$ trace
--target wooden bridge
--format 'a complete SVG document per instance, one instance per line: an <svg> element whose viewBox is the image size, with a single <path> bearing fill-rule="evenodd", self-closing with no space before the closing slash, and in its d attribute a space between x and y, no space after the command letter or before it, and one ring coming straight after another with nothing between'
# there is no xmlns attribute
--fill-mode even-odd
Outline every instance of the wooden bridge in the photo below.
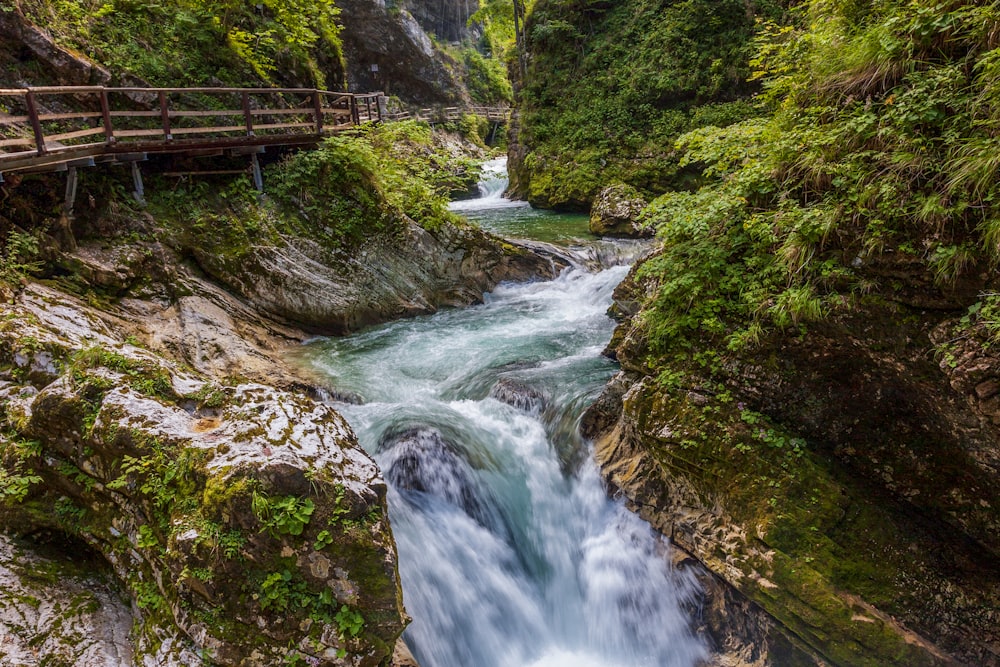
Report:
<svg viewBox="0 0 1000 667"><path fill-rule="evenodd" d="M313 89L287 88L198 88L84 87L76 86L0 89L0 184L9 174L49 171L67 171L65 209L70 213L76 196L77 169L104 163L126 163L131 165L135 198L143 200L143 180L138 164L150 155L167 154L192 156L249 155L254 185L261 191L263 186L258 156L267 147L289 147L317 145L325 136L369 123L414 118L433 123L460 119L465 114L480 115L497 124L507 121L508 109L486 107L433 109L389 114L383 93L354 94ZM232 173L236 172L203 171L194 173Z"/></svg>
<svg viewBox="0 0 1000 667"><path fill-rule="evenodd" d="M239 151L252 154L268 146L289 146L315 144L325 135L382 119L385 99L378 93L360 95L309 89L170 88L40 87L19 89L0 89L0 179L4 172L62 170L71 166L89 166L96 161L134 161L150 154Z"/></svg>
<svg viewBox="0 0 1000 667"><path fill-rule="evenodd" d="M474 115L484 118L492 123L505 123L509 120L510 112L509 107L498 106L494 107L480 106L466 107L423 108L416 110L406 110L390 111L385 114L385 120L407 120L411 119L423 121L433 124L457 121L466 115Z"/></svg>

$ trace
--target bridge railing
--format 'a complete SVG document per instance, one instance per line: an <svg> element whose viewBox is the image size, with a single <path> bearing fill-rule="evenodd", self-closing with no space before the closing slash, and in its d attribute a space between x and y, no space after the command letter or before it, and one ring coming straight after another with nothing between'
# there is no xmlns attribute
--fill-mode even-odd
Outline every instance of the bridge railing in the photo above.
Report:
<svg viewBox="0 0 1000 667"><path fill-rule="evenodd" d="M38 87L19 89L0 89L0 171L50 164L62 157L177 148L194 144L228 146L280 143L279 139L309 138L368 122L382 120L378 94L353 94L312 89Z"/></svg>
<svg viewBox="0 0 1000 667"><path fill-rule="evenodd" d="M473 106L465 107L424 108L415 110L400 109L388 112L385 119L397 121L413 119L433 123L440 123L456 121L467 115L474 115L482 117L492 122L504 123L508 120L510 113L509 107L502 107Z"/></svg>

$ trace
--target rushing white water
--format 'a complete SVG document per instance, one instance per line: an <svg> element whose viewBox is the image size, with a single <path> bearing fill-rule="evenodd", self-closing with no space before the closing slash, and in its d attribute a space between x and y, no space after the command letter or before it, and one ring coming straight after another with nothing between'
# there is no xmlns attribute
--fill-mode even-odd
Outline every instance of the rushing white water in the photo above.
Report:
<svg viewBox="0 0 1000 667"><path fill-rule="evenodd" d="M478 198L451 202L449 208L456 211L479 210L501 208L518 208L527 206L526 202L508 199L503 196L507 186L507 162L505 157L500 157L484 163L479 188L480 195Z"/></svg>
<svg viewBox="0 0 1000 667"><path fill-rule="evenodd" d="M312 365L327 373L340 388L363 395L364 405L338 405L385 473L406 606L414 620L404 636L423 667L691 667L706 656L705 648L691 635L684 609L693 605L697 584L667 566L667 545L635 516L607 498L585 444L576 432L579 416L614 371L613 364L599 355L613 328L605 313L615 286L627 273L624 265L593 272L573 267L551 282L501 286L480 306L390 324L344 339L315 341L306 352Z"/></svg>

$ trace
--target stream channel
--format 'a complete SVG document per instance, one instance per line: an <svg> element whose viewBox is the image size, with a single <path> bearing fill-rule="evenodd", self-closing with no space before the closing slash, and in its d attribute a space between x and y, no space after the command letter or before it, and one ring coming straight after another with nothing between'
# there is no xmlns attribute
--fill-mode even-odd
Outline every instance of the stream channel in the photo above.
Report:
<svg viewBox="0 0 1000 667"><path fill-rule="evenodd" d="M414 619L404 635L421 667L692 667L707 655L704 646L691 635L685 606L698 595L694 579L667 566L668 545L618 502L608 500L587 445L578 434L579 417L615 371L615 365L599 354L610 338L614 323L605 315L615 287L641 250L634 242L599 241L588 237L586 217L556 215L503 199L504 163L488 162L482 198L454 203L453 208L498 235L547 241L563 246L579 261L553 281L499 286L481 305L383 325L346 338L313 340L306 349L307 362L331 378L338 388L362 395L364 405L337 405L380 466L389 485L389 505L407 611Z"/></svg>

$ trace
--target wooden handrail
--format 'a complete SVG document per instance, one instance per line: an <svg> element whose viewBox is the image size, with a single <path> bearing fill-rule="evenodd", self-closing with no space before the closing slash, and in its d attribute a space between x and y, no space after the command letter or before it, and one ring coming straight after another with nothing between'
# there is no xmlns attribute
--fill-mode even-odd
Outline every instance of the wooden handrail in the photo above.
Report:
<svg viewBox="0 0 1000 667"><path fill-rule="evenodd" d="M367 122L381 122L381 93L360 94L304 88L239 88L217 87L166 88L83 86L40 86L0 90L0 100L14 98L0 114L0 149L19 149L14 152L0 151L0 172L41 167L75 159L85 152L89 158L101 144L79 143L80 138L103 134L105 153L146 152L176 152L197 143L196 149L254 145L299 145L316 141L323 135ZM93 99L86 111L45 113L39 97L71 94L81 100ZM217 103L190 95L218 96L224 109L211 109ZM253 101L266 95L272 99ZM239 129L242 136L232 136Z"/></svg>
<svg viewBox="0 0 1000 667"><path fill-rule="evenodd" d="M509 118L510 108L481 106L410 110L384 116L383 93L353 93L303 88L160 87L40 86L0 90L0 100L15 98L0 109L0 172L51 166L76 159L114 153L160 153L247 146L315 144L321 136L366 123L393 119L414 118L434 123L457 119L470 113L498 123ZM71 94L79 100L92 99L85 111L45 113L41 97ZM103 144L83 141L94 135L103 135Z"/></svg>

